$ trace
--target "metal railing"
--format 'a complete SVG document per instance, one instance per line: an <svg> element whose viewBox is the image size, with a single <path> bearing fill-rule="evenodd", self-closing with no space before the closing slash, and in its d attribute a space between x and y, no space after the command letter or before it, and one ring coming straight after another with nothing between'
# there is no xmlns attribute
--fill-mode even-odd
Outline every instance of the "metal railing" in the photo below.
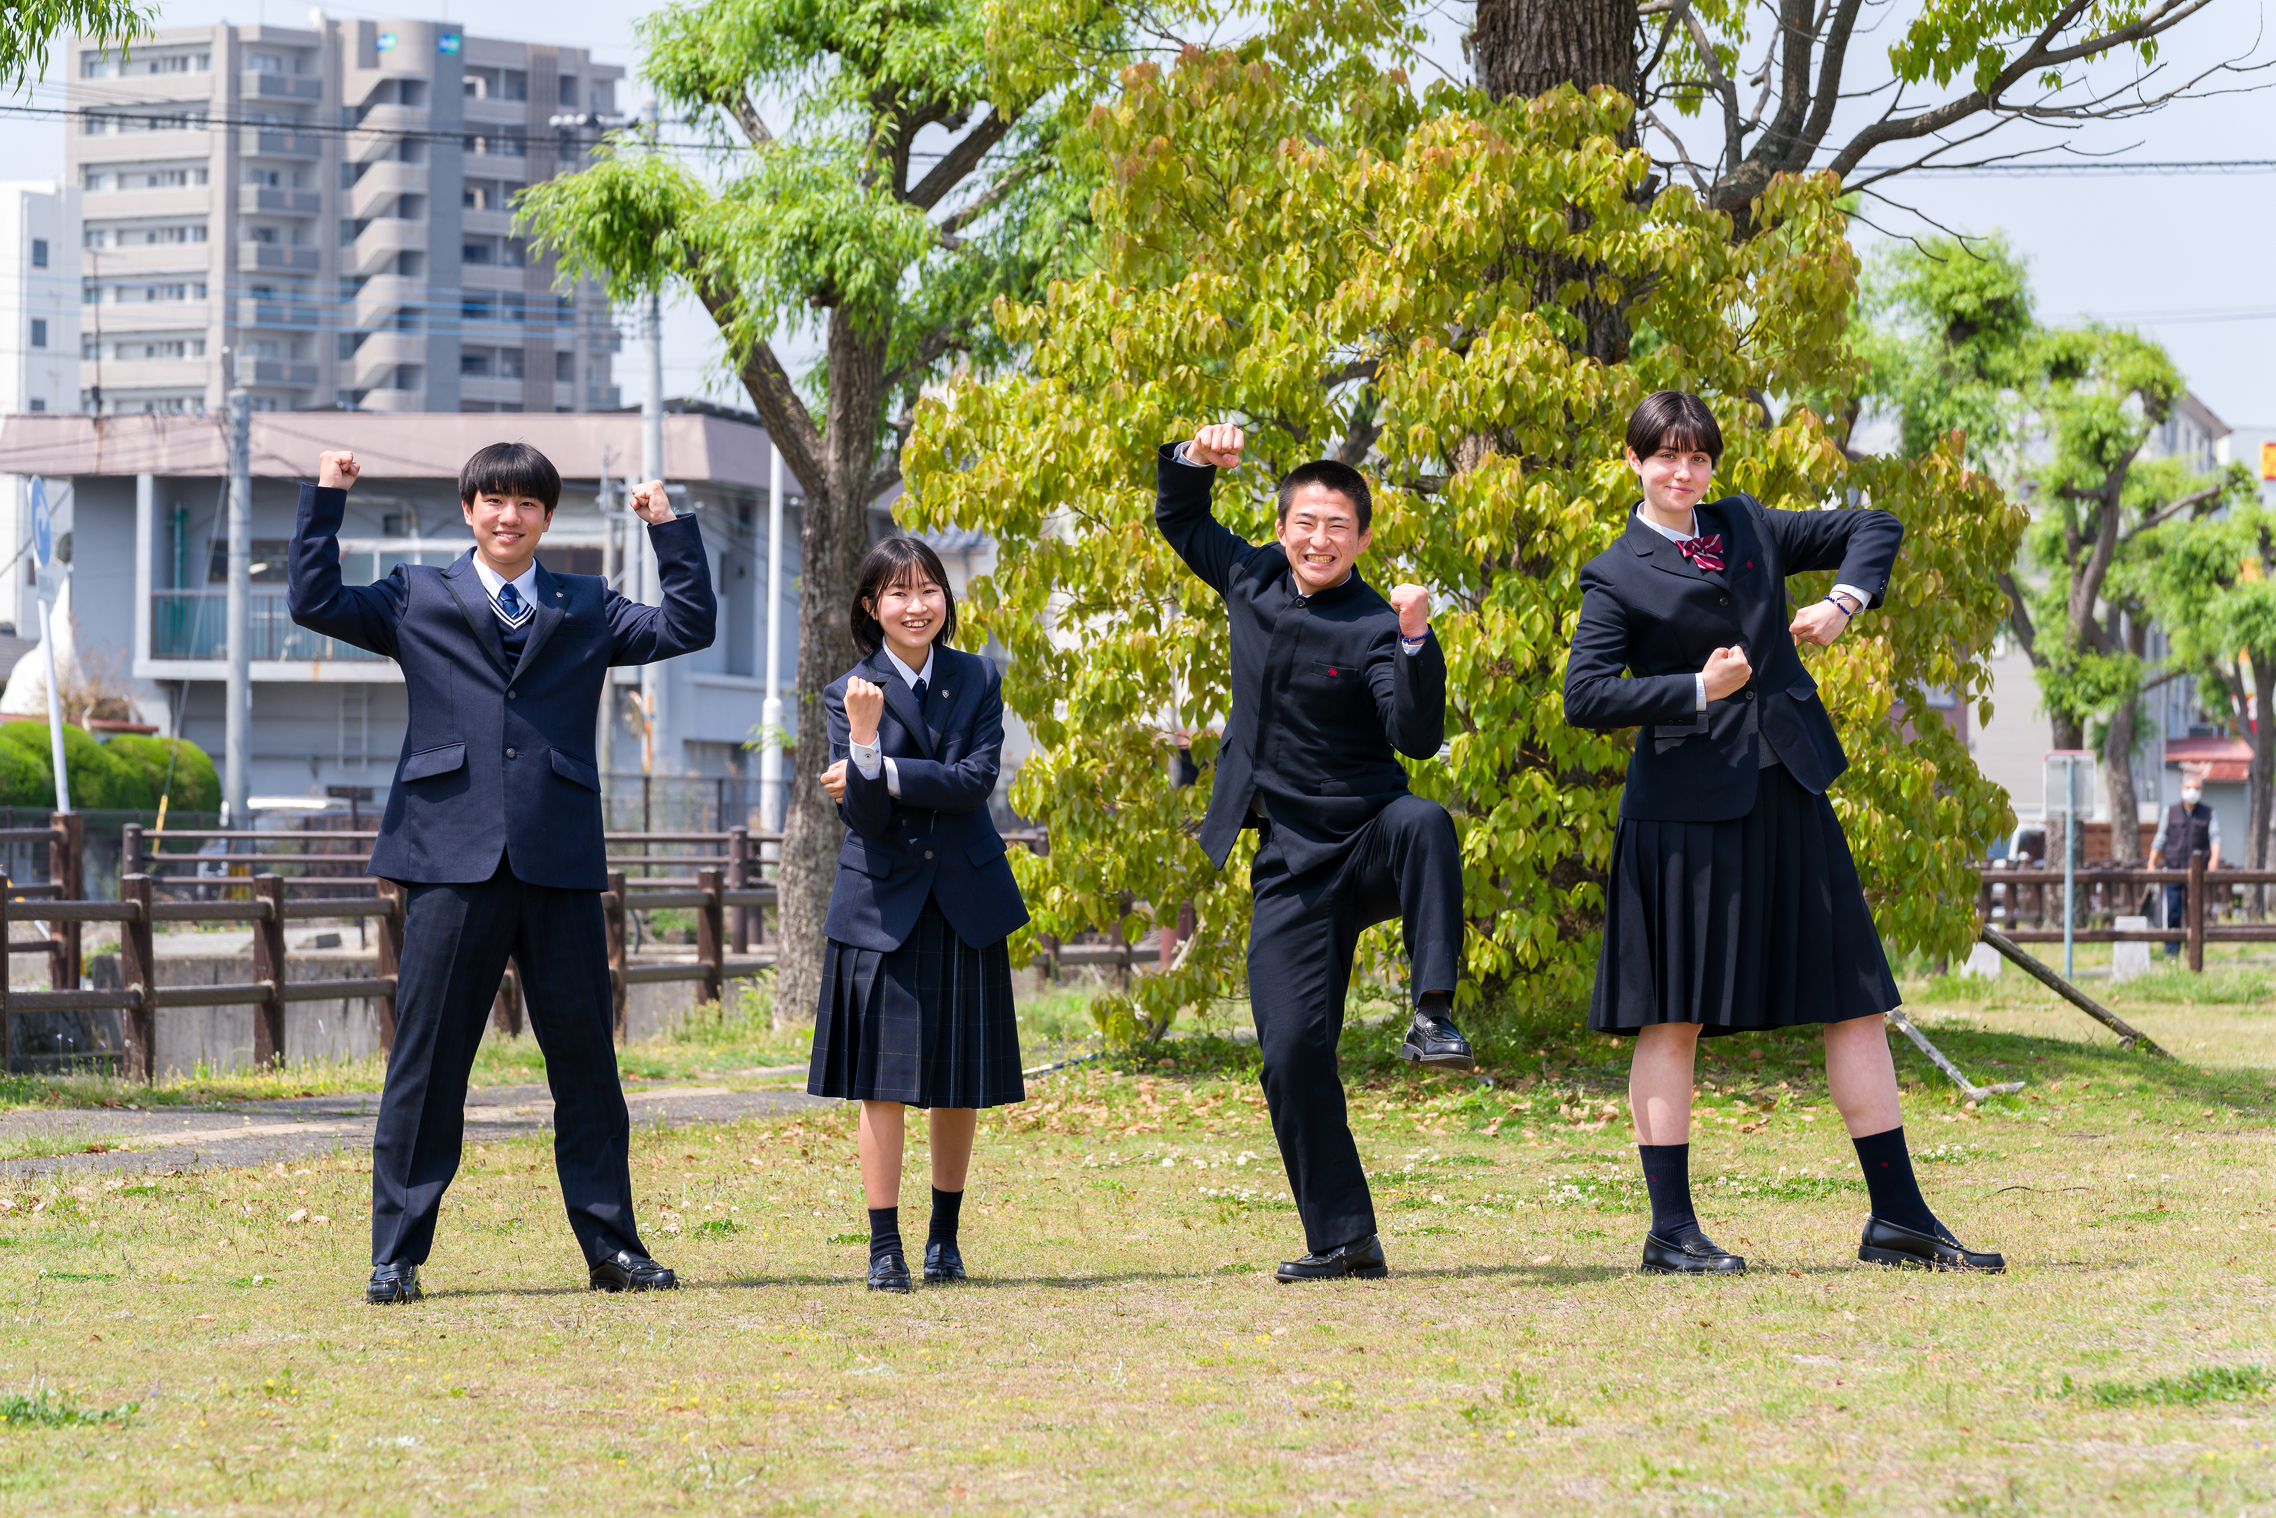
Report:
<svg viewBox="0 0 2276 1518"><path fill-rule="evenodd" d="M217 660L227 657L226 591L218 590L162 590L152 591L151 658ZM298 626L290 617L283 591L255 592L250 598L249 657L259 661L379 661L382 656Z"/></svg>

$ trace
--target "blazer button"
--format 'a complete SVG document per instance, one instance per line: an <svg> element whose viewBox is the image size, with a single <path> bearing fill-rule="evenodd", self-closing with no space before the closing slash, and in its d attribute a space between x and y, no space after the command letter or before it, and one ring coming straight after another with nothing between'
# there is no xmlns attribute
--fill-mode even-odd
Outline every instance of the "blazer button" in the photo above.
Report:
<svg viewBox="0 0 2276 1518"><path fill-rule="evenodd" d="M934 859L934 853L930 850L926 850L923 855L924 859L928 861Z"/></svg>
<svg viewBox="0 0 2276 1518"><path fill-rule="evenodd" d="M506 693L506 699L511 701L517 698L517 692L509 689Z"/></svg>
<svg viewBox="0 0 2276 1518"><path fill-rule="evenodd" d="M505 751L505 757L510 760L514 759L518 756L516 749L508 747Z"/></svg>
<svg viewBox="0 0 2276 1518"><path fill-rule="evenodd" d="M1755 692L1751 689L1745 692L1745 699L1751 701L1755 699ZM509 751L509 758L511 755L511 751Z"/></svg>
<svg viewBox="0 0 2276 1518"><path fill-rule="evenodd" d="M1719 598L1719 604L1726 606L1730 604L1730 599L1728 595L1724 595Z"/></svg>

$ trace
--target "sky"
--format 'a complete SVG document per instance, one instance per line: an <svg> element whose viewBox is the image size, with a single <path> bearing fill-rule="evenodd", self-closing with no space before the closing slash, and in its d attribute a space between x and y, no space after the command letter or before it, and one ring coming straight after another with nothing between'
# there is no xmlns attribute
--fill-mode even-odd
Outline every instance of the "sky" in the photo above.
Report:
<svg viewBox="0 0 2276 1518"><path fill-rule="evenodd" d="M2133 326L2166 346L2199 396L2232 427L2276 428L2276 386L2266 354L2276 342L2276 294L2265 278L2276 236L2276 168L2243 173L2013 178L1911 177L1889 188L1908 208L1876 205L1868 213L1882 230L1857 226L1859 245L1945 227L1974 234L2002 230L2031 263L2042 319L2056 323L2092 318ZM2149 161L2276 158L2275 66L2224 86L2247 91L2178 103L2134 122L2090 125L2067 138L2078 151ZM2237 54L2262 62L2276 57L2276 41L2262 0L2225 0L2168 41L2160 61L2180 76ZM640 58L632 24L647 7L554 0L544 8L543 40L584 49L637 75ZM681 305L666 314L665 379L668 395L703 393L740 403L740 388L719 374L720 345L701 311ZM65 137L60 121L0 114L0 149L15 179L60 177ZM179 0L162 8L161 26L204 25L223 20L305 26L307 7L286 4ZM419 14L458 23L476 34L526 39L532 8L499 0L451 0ZM1459 39L1469 8L1449 0L1432 19L1430 52L1449 72L1462 73ZM32 88L30 104L54 107L63 103L60 53L48 79ZM627 345L617 376L630 402L642 384L637 354ZM339 17L401 18L404 12L333 5L325 9ZM2052 139L2049 132L2020 126L1999 140L2008 147ZM2104 77L2131 77L2137 70L2129 59L2102 64ZM784 358L795 366L811 344L785 344ZM1869 62L1880 58L1874 37L1859 44ZM636 103L642 93L635 78L619 105ZM1678 129L1697 147L1696 127Z"/></svg>

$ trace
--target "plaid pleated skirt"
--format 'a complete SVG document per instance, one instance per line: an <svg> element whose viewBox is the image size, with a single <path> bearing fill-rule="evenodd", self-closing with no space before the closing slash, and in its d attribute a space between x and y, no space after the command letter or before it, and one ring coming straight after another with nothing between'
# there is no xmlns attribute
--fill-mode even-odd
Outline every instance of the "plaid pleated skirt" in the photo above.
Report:
<svg viewBox="0 0 2276 1518"><path fill-rule="evenodd" d="M1743 818L1709 823L1622 818L1618 824L1607 891L1605 933L1588 1022L1591 1030L1625 1036L1659 1023L1698 1023L1704 1038L1757 1029L1831 1023L1888 1012L1901 1000L1844 834L1828 799L1803 787L1782 765L1762 770L1756 806Z"/></svg>
<svg viewBox="0 0 2276 1518"><path fill-rule="evenodd" d="M1007 942L975 948L959 938L930 898L902 946L887 953L828 941L810 1067L809 1094L843 1099L893 1101L923 1108L981 1108L1025 1100Z"/></svg>

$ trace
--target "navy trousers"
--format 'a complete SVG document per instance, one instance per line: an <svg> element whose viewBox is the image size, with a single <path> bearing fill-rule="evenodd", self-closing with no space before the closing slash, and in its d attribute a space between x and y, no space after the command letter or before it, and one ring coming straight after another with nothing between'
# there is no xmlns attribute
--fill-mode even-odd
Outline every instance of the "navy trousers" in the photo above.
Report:
<svg viewBox="0 0 2276 1518"><path fill-rule="evenodd" d="M1348 850L1332 863L1299 875L1290 874L1268 830L1252 866L1253 916L1247 963L1252 1011L1262 1055L1261 1084L1310 1250L1323 1253L1377 1232L1367 1180L1349 1124L1337 1055L1356 944L1366 927L1400 918L1414 996L1455 990L1463 933L1460 846L1451 818L1439 804L1411 795L1396 800L1364 825Z"/></svg>
<svg viewBox="0 0 2276 1518"><path fill-rule="evenodd" d="M397 1029L376 1126L373 1169L373 1263L424 1262L430 1253L440 1202L460 1163L467 1080L509 955L519 968L529 1021L543 1053L554 1103L556 1166L572 1231L590 1264L624 1249L646 1255L636 1231L628 1161L629 1118L618 1075L603 917L598 892L535 886L518 880L504 860L491 880L476 884L413 884L406 887L406 925L397 996Z"/></svg>

